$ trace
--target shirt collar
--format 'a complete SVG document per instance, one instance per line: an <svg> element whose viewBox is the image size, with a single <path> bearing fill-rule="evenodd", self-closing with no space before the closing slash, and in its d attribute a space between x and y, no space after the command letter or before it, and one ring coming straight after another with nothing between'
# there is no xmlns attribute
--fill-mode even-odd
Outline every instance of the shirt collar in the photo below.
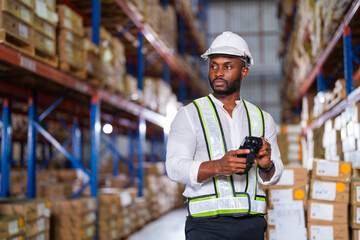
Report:
<svg viewBox="0 0 360 240"><path fill-rule="evenodd" d="M209 94L209 96L213 102L222 108L224 108L224 105L220 100L213 96L213 94ZM242 101L241 96L240 99L235 101L236 105L237 105L236 107L240 106L239 105Z"/></svg>

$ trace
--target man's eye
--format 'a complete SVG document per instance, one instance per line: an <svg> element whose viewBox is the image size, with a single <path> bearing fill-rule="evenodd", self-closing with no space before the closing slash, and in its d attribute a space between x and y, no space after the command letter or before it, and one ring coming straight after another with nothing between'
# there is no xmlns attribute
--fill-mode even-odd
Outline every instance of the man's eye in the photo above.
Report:
<svg viewBox="0 0 360 240"><path fill-rule="evenodd" d="M232 66L231 65L227 65L226 68L227 69L232 69Z"/></svg>
<svg viewBox="0 0 360 240"><path fill-rule="evenodd" d="M215 65L211 65L211 69L216 69L218 67Z"/></svg>

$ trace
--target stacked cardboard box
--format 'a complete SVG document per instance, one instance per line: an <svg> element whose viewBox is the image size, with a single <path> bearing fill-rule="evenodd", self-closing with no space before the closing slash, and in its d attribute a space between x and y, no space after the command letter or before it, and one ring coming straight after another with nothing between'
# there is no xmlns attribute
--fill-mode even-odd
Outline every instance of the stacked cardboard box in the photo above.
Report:
<svg viewBox="0 0 360 240"><path fill-rule="evenodd" d="M359 239L360 235L360 182L358 178L357 179L353 179L351 183L350 206L350 224L352 231L352 239Z"/></svg>
<svg viewBox="0 0 360 240"><path fill-rule="evenodd" d="M24 220L21 216L13 215L4 215L0 216L0 239L16 239L20 237L25 237L25 231Z"/></svg>
<svg viewBox="0 0 360 240"><path fill-rule="evenodd" d="M284 164L291 165L301 165L302 155L301 133L302 130L300 125L296 124L297 125L293 124L292 125L288 124L286 125L279 125L278 127L277 134L277 138L279 149L281 153L281 158Z"/></svg>
<svg viewBox="0 0 360 240"><path fill-rule="evenodd" d="M81 74L81 77L85 78L85 60L84 37L84 32L83 21L82 17L75 12L67 6L61 4L57 6L57 10L59 17L58 49L59 50L60 66L60 70L68 71L76 73Z"/></svg>
<svg viewBox="0 0 360 240"><path fill-rule="evenodd" d="M34 41L35 49L42 53L46 54L44 55L54 56L57 54L56 47L56 29L58 22L58 17L56 11L56 0L35 0L34 28Z"/></svg>
<svg viewBox="0 0 360 240"><path fill-rule="evenodd" d="M119 239L121 236L121 230L122 226L119 218L120 210L120 198L118 194L111 193L107 194L105 193L103 194L99 194L99 218L98 222L99 230L98 229L99 235L99 239L105 239L103 240L112 239Z"/></svg>
<svg viewBox="0 0 360 240"><path fill-rule="evenodd" d="M24 50L28 53L32 54L34 53L34 49L32 45L33 39L33 27L32 29L34 19L33 8L33 1L8 0L4 0L0 2L0 34L1 42L6 43L12 47Z"/></svg>
<svg viewBox="0 0 360 240"><path fill-rule="evenodd" d="M332 161L317 159L315 159L313 168L310 189L310 197L308 205L308 233L309 239L316 239L321 236L326 236L326 239L337 239L349 239L348 221L349 186L351 178L351 164L340 161Z"/></svg>
<svg viewBox="0 0 360 240"><path fill-rule="evenodd" d="M45 200L21 200L5 199L0 202L0 214L5 215L16 215L20 216L23 220L25 231L25 235L26 239L35 239L38 237L47 237L43 239L49 239L50 223L50 202Z"/></svg>
<svg viewBox="0 0 360 240"><path fill-rule="evenodd" d="M307 190L308 176L306 168L298 167L294 167L286 166L280 180L276 185L262 185L262 187L268 194L268 223L269 225L267 233L268 239L275 239L280 240L285 239L289 239L292 234L296 233L297 239L306 239L305 214L305 210L307 206Z"/></svg>
<svg viewBox="0 0 360 240"><path fill-rule="evenodd" d="M94 239L95 233L96 209L96 200L90 197L86 198L83 198L67 200L53 200L51 205L52 217L52 226L51 230L52 234L51 239L58 240L56 239L67 240Z"/></svg>
<svg viewBox="0 0 360 240"><path fill-rule="evenodd" d="M89 31L86 31L87 35L86 33L84 41L85 47L85 51L86 67L87 79L96 84L102 83L101 82L103 78L103 67L101 61L100 52L100 48L97 46L90 40L92 38L88 34Z"/></svg>
<svg viewBox="0 0 360 240"><path fill-rule="evenodd" d="M112 39L113 52L112 52L114 56L112 63L114 67L115 73L115 77L114 75L115 80L115 84L114 86L115 90L122 93L124 90L124 76L126 73L126 63L125 48L118 38L114 37Z"/></svg>

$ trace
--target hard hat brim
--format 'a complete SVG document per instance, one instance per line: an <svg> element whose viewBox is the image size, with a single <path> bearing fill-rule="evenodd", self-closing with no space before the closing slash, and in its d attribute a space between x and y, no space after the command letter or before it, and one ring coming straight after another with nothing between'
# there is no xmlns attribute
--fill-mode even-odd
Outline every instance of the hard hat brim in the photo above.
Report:
<svg viewBox="0 0 360 240"><path fill-rule="evenodd" d="M206 60L207 59L213 55L228 55L236 57L244 57L245 59L247 58L251 61L249 62L245 62L246 66L249 67L253 65L253 59L251 55L250 56L246 54L245 55L245 51L240 51L239 49L229 46L223 46L225 47L209 48L203 55L202 53L201 57Z"/></svg>

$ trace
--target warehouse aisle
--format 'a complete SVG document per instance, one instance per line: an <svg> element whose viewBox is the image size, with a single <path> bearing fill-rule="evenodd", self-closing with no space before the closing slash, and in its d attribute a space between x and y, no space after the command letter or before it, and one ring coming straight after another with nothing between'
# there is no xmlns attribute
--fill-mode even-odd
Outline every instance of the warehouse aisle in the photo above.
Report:
<svg viewBox="0 0 360 240"><path fill-rule="evenodd" d="M138 232L129 237L129 240L160 240L158 239L167 240L184 240L185 238L184 232L185 222L185 218L187 214L186 208L177 209L172 211L158 219L150 223L143 228Z"/></svg>

